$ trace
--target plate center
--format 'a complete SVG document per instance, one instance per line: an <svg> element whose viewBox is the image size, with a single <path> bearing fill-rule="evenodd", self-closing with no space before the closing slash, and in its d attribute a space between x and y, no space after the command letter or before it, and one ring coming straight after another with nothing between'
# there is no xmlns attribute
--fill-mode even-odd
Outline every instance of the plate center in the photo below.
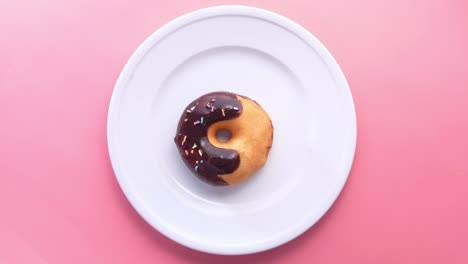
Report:
<svg viewBox="0 0 468 264"><path fill-rule="evenodd" d="M226 46L207 50L192 56L179 65L166 77L154 98L152 115L155 120L167 120L167 126L173 130L169 133L157 133L161 126L153 125L154 135L163 134L169 136L155 138L155 152L158 146L165 146L166 155L155 154L158 160L164 159L163 163L155 160L159 167L166 167L164 178L171 188L178 192L183 192L206 202L223 206L230 205L257 208L261 204L265 206L281 198L281 194L285 194L298 182L301 173L294 173L294 169L284 165L301 162L294 154L294 146L300 147L299 137L301 129L300 125L306 105L302 87L296 77L285 65L275 58L263 52L250 48L230 46ZM269 114L274 126L274 138L273 146L266 164L259 172L248 180L235 186L227 187L213 187L198 180L184 164L174 146L172 138L175 134L178 121L187 104L199 96L212 91L228 91L247 96L259 102ZM288 131L288 140L283 131ZM178 111L169 112L170 108ZM277 107L282 105L286 107Z"/></svg>

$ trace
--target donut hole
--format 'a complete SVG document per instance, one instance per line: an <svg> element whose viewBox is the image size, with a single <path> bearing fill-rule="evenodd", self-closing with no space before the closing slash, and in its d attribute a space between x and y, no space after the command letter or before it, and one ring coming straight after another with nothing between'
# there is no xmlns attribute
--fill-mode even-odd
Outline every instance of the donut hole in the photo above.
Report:
<svg viewBox="0 0 468 264"><path fill-rule="evenodd" d="M230 140L232 136L232 133L227 129L223 128L216 130L216 135L215 135L217 140L221 142L226 142Z"/></svg>

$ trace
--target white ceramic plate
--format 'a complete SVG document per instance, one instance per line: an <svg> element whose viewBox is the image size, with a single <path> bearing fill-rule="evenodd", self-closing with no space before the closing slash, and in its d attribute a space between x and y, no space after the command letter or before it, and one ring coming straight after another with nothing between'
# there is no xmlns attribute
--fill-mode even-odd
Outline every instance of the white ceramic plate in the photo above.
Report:
<svg viewBox="0 0 468 264"><path fill-rule="evenodd" d="M133 206L144 219L160 232L179 243L197 250L221 254L244 254L262 251L278 246L300 235L320 219L333 203L343 187L352 164L356 140L356 118L351 94L342 71L324 46L306 30L288 19L274 13L256 8L237 6L221 6L196 11L178 18L153 33L134 53L120 75L111 100L108 119L108 145L113 168L122 189ZM200 95L217 90L226 90L247 96L258 101L268 112L274 124L274 142L267 164L258 174L242 184L232 187L212 187L198 180L183 163L173 142L179 117L188 103Z"/></svg>

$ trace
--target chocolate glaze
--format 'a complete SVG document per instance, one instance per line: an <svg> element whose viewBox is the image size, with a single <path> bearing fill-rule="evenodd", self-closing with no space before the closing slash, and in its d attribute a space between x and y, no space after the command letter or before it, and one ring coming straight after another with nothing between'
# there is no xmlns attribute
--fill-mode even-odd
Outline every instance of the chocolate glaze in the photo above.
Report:
<svg viewBox="0 0 468 264"><path fill-rule="evenodd" d="M232 119L238 117L242 111L242 104L237 98L235 94L226 92L213 92L200 97L188 105L181 116L174 141L186 165L202 180L213 185L228 185L219 175L232 173L237 169L240 163L239 153L235 150L231 149L224 149L216 147L210 143L207 137L208 127L212 124L220 121Z"/></svg>

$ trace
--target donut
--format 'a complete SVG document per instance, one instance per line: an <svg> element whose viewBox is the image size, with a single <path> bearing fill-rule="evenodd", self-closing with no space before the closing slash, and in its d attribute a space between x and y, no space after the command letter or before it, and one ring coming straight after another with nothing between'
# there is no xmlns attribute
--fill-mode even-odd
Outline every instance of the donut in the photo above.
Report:
<svg viewBox="0 0 468 264"><path fill-rule="evenodd" d="M207 183L216 186L234 185L251 177L266 163L273 141L273 125L266 111L255 101L243 96L228 92L213 92L201 96L189 104L181 115L174 140L181 157L186 165L198 178ZM218 138L217 133L223 130L228 131L232 136L226 141Z"/></svg>

